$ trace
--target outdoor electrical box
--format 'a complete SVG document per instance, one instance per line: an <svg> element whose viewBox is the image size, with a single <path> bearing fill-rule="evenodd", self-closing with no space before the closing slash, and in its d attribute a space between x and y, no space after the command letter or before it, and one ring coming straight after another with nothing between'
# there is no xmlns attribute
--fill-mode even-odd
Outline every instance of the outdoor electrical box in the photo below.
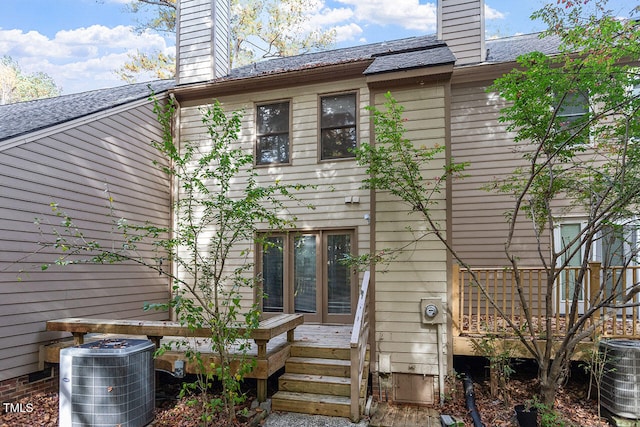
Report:
<svg viewBox="0 0 640 427"><path fill-rule="evenodd" d="M423 324L441 324L445 322L445 311L441 299L437 298L422 298L420 304L421 318Z"/></svg>

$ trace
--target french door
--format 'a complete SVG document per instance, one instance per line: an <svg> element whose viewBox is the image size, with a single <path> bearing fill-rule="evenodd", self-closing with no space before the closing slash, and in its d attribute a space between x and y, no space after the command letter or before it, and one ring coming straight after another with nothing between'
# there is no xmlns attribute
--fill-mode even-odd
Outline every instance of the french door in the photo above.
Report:
<svg viewBox="0 0 640 427"><path fill-rule="evenodd" d="M259 247L258 272L262 282L263 297L262 304L263 315L267 316L271 313L303 313L306 321L314 323L351 323L353 316L356 277L352 269L341 262L345 255L352 253L354 241L353 230L331 230L329 231L303 231L269 235Z"/></svg>

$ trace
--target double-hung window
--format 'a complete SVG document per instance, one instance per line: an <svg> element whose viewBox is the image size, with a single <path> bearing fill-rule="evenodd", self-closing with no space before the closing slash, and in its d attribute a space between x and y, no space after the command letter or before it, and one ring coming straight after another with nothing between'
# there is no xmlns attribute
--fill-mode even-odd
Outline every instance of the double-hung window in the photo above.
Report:
<svg viewBox="0 0 640 427"><path fill-rule="evenodd" d="M561 103L558 107L557 117L559 121L560 125L563 130L569 130L574 126L584 117L588 115L590 110L588 95L581 91L577 91L572 93L568 93L561 101Z"/></svg>
<svg viewBox="0 0 640 427"><path fill-rule="evenodd" d="M256 109L256 165L285 164L290 162L290 101L281 101L272 103L258 105Z"/></svg>
<svg viewBox="0 0 640 427"><path fill-rule="evenodd" d="M353 151L356 147L357 141L357 113L356 111L357 99L356 93L348 93L323 96L320 99L320 160L330 160L356 157Z"/></svg>

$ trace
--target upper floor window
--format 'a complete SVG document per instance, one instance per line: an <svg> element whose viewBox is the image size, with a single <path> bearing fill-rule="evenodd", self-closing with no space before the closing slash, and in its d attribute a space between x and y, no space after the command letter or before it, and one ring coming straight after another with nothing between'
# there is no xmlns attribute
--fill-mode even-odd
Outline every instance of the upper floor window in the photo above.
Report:
<svg viewBox="0 0 640 427"><path fill-rule="evenodd" d="M574 123L584 117L589 113L589 100L587 95L582 92L576 92L567 94L559 107L557 115L560 121L562 128L566 129L571 128Z"/></svg>
<svg viewBox="0 0 640 427"><path fill-rule="evenodd" d="M321 107L320 130L320 142L321 160L348 158L356 157L353 151L356 147L357 142L356 131L356 93L348 93L325 96L321 97L320 101Z"/></svg>
<svg viewBox="0 0 640 427"><path fill-rule="evenodd" d="M256 115L256 165L262 165L290 163L290 101L283 101L274 103L258 105Z"/></svg>

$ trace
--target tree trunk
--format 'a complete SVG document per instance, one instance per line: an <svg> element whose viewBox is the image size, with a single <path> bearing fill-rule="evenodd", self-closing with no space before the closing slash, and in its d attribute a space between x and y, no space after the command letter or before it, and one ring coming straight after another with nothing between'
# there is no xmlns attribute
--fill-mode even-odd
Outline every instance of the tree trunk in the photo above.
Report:
<svg viewBox="0 0 640 427"><path fill-rule="evenodd" d="M557 385L555 380L554 382L551 378L547 377L544 381L541 381L540 388L541 399L543 404L548 408L553 408L554 406L557 390Z"/></svg>

